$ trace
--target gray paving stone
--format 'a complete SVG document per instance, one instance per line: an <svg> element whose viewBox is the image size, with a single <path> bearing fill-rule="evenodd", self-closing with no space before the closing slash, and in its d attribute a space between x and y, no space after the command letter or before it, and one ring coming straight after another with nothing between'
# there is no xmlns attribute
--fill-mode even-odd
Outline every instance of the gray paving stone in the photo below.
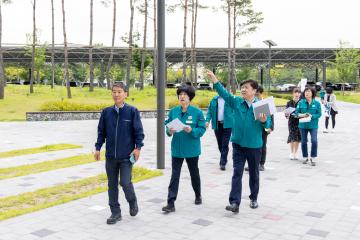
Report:
<svg viewBox="0 0 360 240"><path fill-rule="evenodd" d="M330 232L314 229L310 229L306 234L319 237L326 238L326 237L329 233Z"/></svg>
<svg viewBox="0 0 360 240"><path fill-rule="evenodd" d="M340 187L340 186L336 184L333 184L329 183L331 184L326 184L327 187L332 187L336 188Z"/></svg>
<svg viewBox="0 0 360 240"><path fill-rule="evenodd" d="M326 214L317 212L310 212L312 211L308 212L304 215L317 218L321 218Z"/></svg>
<svg viewBox="0 0 360 240"><path fill-rule="evenodd" d="M158 203L162 203L166 201L164 199L154 198L152 199L147 200L147 202Z"/></svg>
<svg viewBox="0 0 360 240"><path fill-rule="evenodd" d="M45 229L41 229L31 233L32 234L41 238L46 237L55 233L54 231L44 228Z"/></svg>
<svg viewBox="0 0 360 240"><path fill-rule="evenodd" d="M288 193L295 193L296 194L300 192L301 191L293 189L289 189L285 191Z"/></svg>
<svg viewBox="0 0 360 240"><path fill-rule="evenodd" d="M210 221L203 219L198 219L192 222L192 223L197 225L204 226L208 226L214 223L211 221Z"/></svg>

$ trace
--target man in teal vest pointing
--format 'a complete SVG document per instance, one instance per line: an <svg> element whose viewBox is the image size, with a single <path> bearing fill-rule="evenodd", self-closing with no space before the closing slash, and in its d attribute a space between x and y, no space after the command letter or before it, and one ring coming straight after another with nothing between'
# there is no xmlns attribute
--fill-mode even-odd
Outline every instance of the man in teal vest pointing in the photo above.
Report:
<svg viewBox="0 0 360 240"><path fill-rule="evenodd" d="M262 132L264 128L270 128L271 122L271 118L269 118L264 114L260 114L260 118L256 120L254 116L252 104L258 100L255 96L259 84L253 80L247 80L242 82L240 86L241 90L241 97L230 94L219 82L213 72L209 71L207 73L208 78L213 82L214 88L217 92L233 110L233 123L231 140L233 148L233 169L232 185L229 200L230 205L226 206L226 210L238 213L241 200L242 186L242 178L245 162L248 161L249 171L249 184L251 193L249 197L250 199L250 207L254 209L258 207L257 199L259 190L259 167L261 156L261 149L263 144L262 137Z"/></svg>

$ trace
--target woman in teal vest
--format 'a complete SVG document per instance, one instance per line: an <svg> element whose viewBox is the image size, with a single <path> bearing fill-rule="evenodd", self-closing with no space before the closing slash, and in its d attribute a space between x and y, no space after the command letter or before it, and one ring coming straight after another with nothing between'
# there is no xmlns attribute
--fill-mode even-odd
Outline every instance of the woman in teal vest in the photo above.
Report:
<svg viewBox="0 0 360 240"><path fill-rule="evenodd" d="M257 199L259 190L259 168L261 157L261 151L263 144L262 135L264 127L267 129L271 127L271 118L266 116L265 114L260 114L259 118L255 119L252 104L258 100L255 96L257 90L259 86L257 82L253 80L246 80L240 84L242 97L232 95L223 87L212 72L208 71L207 76L214 84L214 88L217 92L233 110L233 120L232 135L231 139L233 148L233 169L232 185L229 200L230 205L226 206L226 210L238 213L241 200L242 186L242 179L245 162L247 162L249 167L249 184L251 193L249 197L250 199L250 207L254 209L258 207Z"/></svg>
<svg viewBox="0 0 360 240"><path fill-rule="evenodd" d="M191 177L191 181L195 194L195 204L198 205L202 203L201 192L201 184L198 164L199 156L201 153L201 146L200 139L206 131L206 123L202 111L197 107L190 105L191 100L195 97L195 88L187 85L183 85L176 90L180 105L170 110L165 125L177 118L185 125L184 129L178 132L171 128L166 127L166 134L170 137L172 136L171 146L172 162L172 173L168 191L167 205L161 210L168 213L175 211L175 202L178 192L181 169L184 159L186 160Z"/></svg>
<svg viewBox="0 0 360 240"><path fill-rule="evenodd" d="M319 119L321 116L321 104L315 99L316 93L315 89L311 87L305 87L304 94L305 98L300 100L297 105L295 114L299 119L299 126L301 137L301 147L304 160L303 163L306 164L310 162L312 166L316 166L315 158L317 157L318 141L317 142L318 124ZM311 157L309 158L307 143L308 139L308 132L311 136ZM300 120L305 117L306 119Z"/></svg>

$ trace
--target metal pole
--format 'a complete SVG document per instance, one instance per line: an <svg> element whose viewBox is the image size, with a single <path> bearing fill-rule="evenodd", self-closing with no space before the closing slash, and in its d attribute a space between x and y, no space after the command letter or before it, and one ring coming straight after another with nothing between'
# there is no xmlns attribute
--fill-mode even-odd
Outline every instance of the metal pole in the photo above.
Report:
<svg viewBox="0 0 360 240"><path fill-rule="evenodd" d="M268 63L268 89L270 92L271 78L271 44L269 44L269 48Z"/></svg>
<svg viewBox="0 0 360 240"><path fill-rule="evenodd" d="M322 69L323 73L323 82L322 82L324 90L326 87L326 62L324 59L323 64L323 71Z"/></svg>
<svg viewBox="0 0 360 240"><path fill-rule="evenodd" d="M157 75L158 79L157 84L157 169L165 169L165 128L164 124L165 118L165 0L158 0L157 5L157 21L158 30L157 47Z"/></svg>

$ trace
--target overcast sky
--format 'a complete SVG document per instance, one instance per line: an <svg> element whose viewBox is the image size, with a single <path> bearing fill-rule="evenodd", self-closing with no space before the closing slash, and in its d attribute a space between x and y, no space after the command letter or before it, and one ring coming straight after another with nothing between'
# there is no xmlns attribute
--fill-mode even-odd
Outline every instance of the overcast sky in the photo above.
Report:
<svg viewBox="0 0 360 240"><path fill-rule="evenodd" d="M263 12L264 21L255 33L238 40L237 46L243 46L249 44L253 47L264 47L263 40L270 39L276 42L279 47L289 48L324 47L337 47L340 40L348 41L355 47L360 48L360 39L358 13L360 6L360 0L254 0L254 9ZM22 44L26 43L26 33L32 33L32 6L30 0L13 0L13 4L2 6L3 24L3 43L13 43ZM199 11L197 38L197 47L227 47L227 19L225 13L220 11L216 12L208 9ZM85 45L89 43L89 0L65 0L68 43ZM94 43L111 44L112 24L112 4L107 8L100 4L100 0L94 0ZM166 47L182 47L183 17L182 11L166 15ZM41 42L51 42L51 0L37 0L37 27L41 32L40 38ZM116 46L125 46L120 38L129 30L129 0L118 0ZM62 43L62 25L61 0L55 0L55 32L56 43ZM142 15L136 12L134 28L142 33L144 19ZM148 46L153 46L153 22L149 19L149 35ZM219 5L222 0L199 0L200 4ZM168 0L165 2L177 2L174 0Z"/></svg>

